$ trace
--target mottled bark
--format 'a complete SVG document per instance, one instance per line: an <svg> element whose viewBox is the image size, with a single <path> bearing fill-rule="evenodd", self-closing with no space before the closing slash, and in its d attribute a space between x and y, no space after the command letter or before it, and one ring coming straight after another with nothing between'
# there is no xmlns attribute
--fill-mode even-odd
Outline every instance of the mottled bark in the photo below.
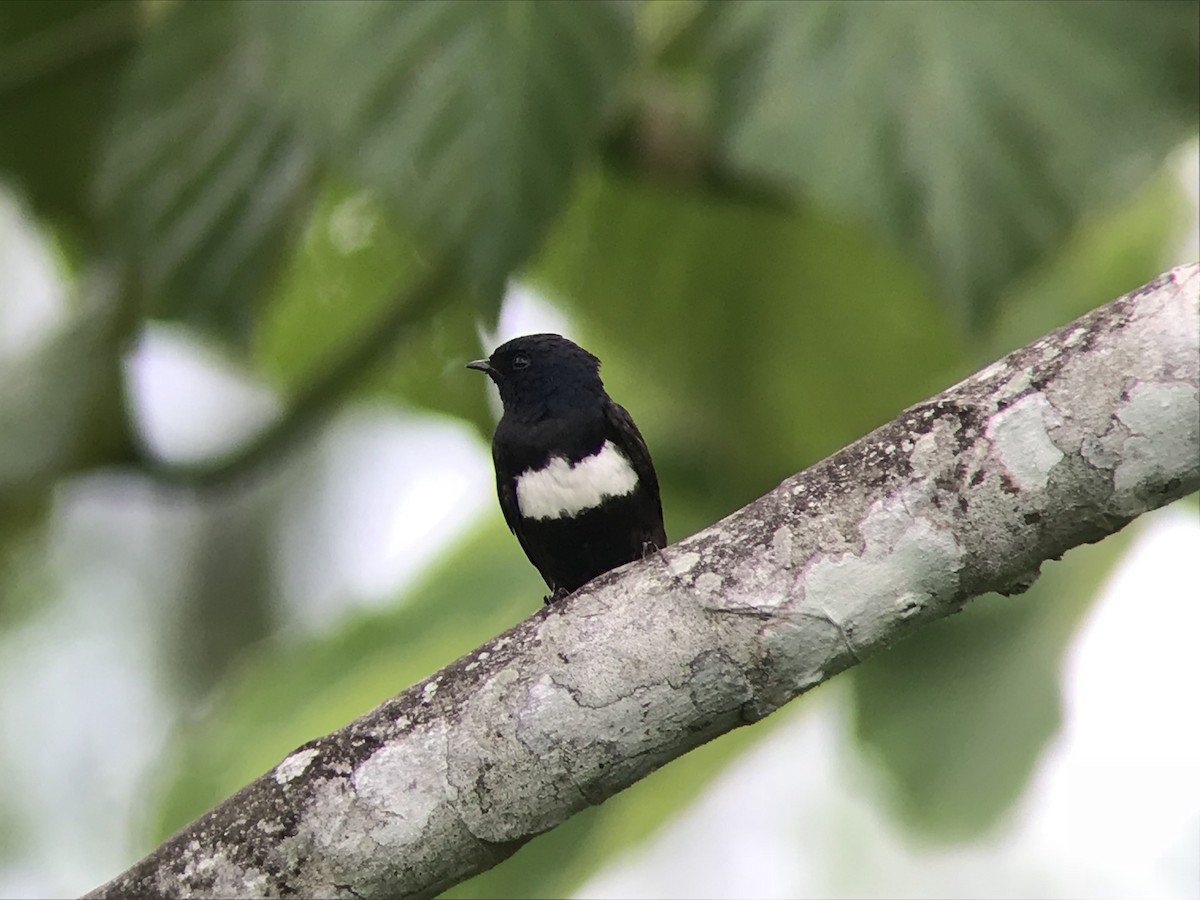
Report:
<svg viewBox="0 0 1200 900"><path fill-rule="evenodd" d="M602 577L563 602L543 610L331 735L310 742L91 896L302 896L391 897L431 895L504 859L524 842L713 737L758 719L917 626L954 612L980 593L1023 591L1044 561L1118 530L1132 518L1200 488L1200 266L1176 270L1013 353L784 483L766 496L656 556Z"/></svg>

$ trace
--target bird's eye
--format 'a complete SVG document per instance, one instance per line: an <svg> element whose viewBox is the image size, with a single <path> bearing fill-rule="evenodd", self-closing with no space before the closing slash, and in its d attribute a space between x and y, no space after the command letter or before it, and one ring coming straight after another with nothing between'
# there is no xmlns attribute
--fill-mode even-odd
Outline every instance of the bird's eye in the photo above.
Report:
<svg viewBox="0 0 1200 900"><path fill-rule="evenodd" d="M515 370L521 370L529 367L530 361L527 355L521 354L517 354L512 359L512 368Z"/></svg>

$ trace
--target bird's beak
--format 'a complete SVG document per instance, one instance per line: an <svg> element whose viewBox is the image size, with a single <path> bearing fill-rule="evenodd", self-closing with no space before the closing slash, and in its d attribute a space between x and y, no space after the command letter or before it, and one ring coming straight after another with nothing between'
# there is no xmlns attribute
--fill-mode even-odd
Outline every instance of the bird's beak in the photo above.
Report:
<svg viewBox="0 0 1200 900"><path fill-rule="evenodd" d="M478 370L492 375L494 371L488 359L480 359L471 361L466 364L466 368Z"/></svg>

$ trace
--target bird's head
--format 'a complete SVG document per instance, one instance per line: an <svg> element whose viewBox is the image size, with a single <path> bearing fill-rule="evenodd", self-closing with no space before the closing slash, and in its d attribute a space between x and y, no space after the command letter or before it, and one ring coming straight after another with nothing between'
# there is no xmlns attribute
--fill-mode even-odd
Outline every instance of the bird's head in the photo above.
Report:
<svg viewBox="0 0 1200 900"><path fill-rule="evenodd" d="M498 388L506 415L533 419L565 415L588 404L600 401L604 396L604 389L599 374L600 360L571 341L556 334L535 334L514 338L495 349L489 358L469 362L466 367L486 372Z"/></svg>

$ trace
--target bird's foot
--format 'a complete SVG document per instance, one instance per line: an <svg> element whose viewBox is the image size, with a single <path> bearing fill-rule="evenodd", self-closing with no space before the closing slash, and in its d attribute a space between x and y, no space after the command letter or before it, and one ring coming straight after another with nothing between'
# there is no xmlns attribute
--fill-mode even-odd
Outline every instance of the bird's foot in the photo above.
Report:
<svg viewBox="0 0 1200 900"><path fill-rule="evenodd" d="M562 586L556 588L552 594L544 597L544 604L549 605L561 601L571 594L571 592Z"/></svg>
<svg viewBox="0 0 1200 900"><path fill-rule="evenodd" d="M655 554L661 552L661 548L657 546L657 544L652 541L644 541L642 545L642 559L644 560L649 558Z"/></svg>

